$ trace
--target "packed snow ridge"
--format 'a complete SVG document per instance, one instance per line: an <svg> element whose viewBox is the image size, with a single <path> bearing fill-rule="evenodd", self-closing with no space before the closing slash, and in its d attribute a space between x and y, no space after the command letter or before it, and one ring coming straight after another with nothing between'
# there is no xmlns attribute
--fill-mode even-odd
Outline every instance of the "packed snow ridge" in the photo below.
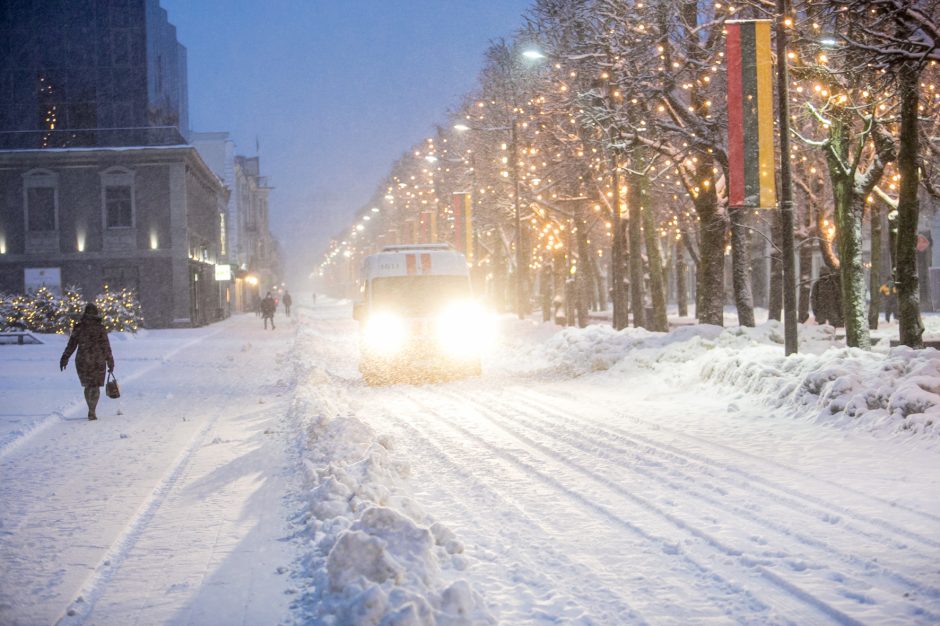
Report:
<svg viewBox="0 0 940 626"><path fill-rule="evenodd" d="M590 372L609 371L613 374L628 374L633 370L657 371L675 378L677 383L703 381L733 388L735 392L759 399L783 416L811 419L840 427L863 429L879 435L914 436L934 440L940 437L940 351L934 349L914 350L904 346L891 348L885 353L836 346L835 329L829 326L800 326L800 353L786 358L782 348L784 333L781 322L769 321L754 328L699 325L682 327L665 334L634 328L617 331L608 326L592 325L582 329L567 328L518 357L517 367L554 370L565 375L582 375Z"/></svg>
<svg viewBox="0 0 940 626"><path fill-rule="evenodd" d="M338 384L321 371L305 372L304 379L315 381L300 388L290 410L306 424L307 448L304 463L309 486L309 518L306 524L312 544L312 588L303 603L316 623L395 626L495 624L480 595L463 579L445 585L441 565L458 572L466 567L462 545L448 528L430 518L408 495L409 465L397 456L392 438L379 435L363 421L345 414L330 402L330 385ZM313 340L309 331L300 330L298 344Z"/></svg>

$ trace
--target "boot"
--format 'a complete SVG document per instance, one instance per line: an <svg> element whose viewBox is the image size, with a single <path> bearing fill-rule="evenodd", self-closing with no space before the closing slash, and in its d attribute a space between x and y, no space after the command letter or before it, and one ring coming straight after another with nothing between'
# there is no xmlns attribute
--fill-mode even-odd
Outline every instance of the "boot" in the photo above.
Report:
<svg viewBox="0 0 940 626"><path fill-rule="evenodd" d="M96 386L90 386L84 388L86 403L88 407L88 420L97 420L96 412L96 408L100 395L100 389Z"/></svg>

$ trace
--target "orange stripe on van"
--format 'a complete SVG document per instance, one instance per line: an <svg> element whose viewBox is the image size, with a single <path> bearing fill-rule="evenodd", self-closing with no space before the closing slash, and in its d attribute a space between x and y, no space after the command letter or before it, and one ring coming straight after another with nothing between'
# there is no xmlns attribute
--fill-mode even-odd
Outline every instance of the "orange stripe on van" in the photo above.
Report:
<svg viewBox="0 0 940 626"><path fill-rule="evenodd" d="M428 253L421 253L421 270L423 274L431 274L431 255Z"/></svg>
<svg viewBox="0 0 940 626"><path fill-rule="evenodd" d="M407 275L412 275L416 274L416 263L415 254L405 254L406 262L406 269Z"/></svg>

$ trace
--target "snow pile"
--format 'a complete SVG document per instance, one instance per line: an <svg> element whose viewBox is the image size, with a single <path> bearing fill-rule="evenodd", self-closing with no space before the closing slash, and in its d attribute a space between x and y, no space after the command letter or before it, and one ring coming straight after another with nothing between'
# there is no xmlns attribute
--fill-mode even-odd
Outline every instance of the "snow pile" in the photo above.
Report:
<svg viewBox="0 0 940 626"><path fill-rule="evenodd" d="M311 565L314 588L305 603L317 623L369 625L461 625L494 623L480 596L463 580L446 585L442 571L443 563L458 571L464 568L463 546L448 528L430 519L407 495L408 465L396 458L391 439L377 435L367 424L353 417L317 415L308 427L309 445L304 463L310 484L308 525L313 537L314 553ZM295 402L295 411L304 412L309 406L299 398Z"/></svg>
<svg viewBox="0 0 940 626"><path fill-rule="evenodd" d="M883 435L906 433L940 439L940 350L913 350L901 346L882 353L840 347L832 326L800 325L800 354L788 358L783 355L784 332L781 322L769 321L754 328L695 325L680 327L666 334L631 328L617 331L608 326L594 325L583 328L565 328L502 366L522 375L545 371L574 376L609 370L611 375L633 375L644 370L677 384L689 385L704 381L724 385L757 398L787 415L812 419L840 427L860 428Z"/></svg>
<svg viewBox="0 0 940 626"><path fill-rule="evenodd" d="M502 366L517 373L555 372L559 374L575 376L617 368L627 355L631 355L635 365L640 359L650 368L657 361L667 360L676 361L685 360L685 354L690 351L698 353L708 348L707 343L722 334L722 327L703 325L682 327L670 333L653 332L640 328L628 328L618 331L609 326L599 325L590 325L584 328L567 327L557 332L545 341L534 346L530 344L518 352L513 360L505 362Z"/></svg>
<svg viewBox="0 0 940 626"><path fill-rule="evenodd" d="M819 355L803 354L787 358L780 354L761 354L758 348L737 355L721 354L703 364L702 378L732 386L736 389L755 394L771 406L838 426L857 427L884 435L906 432L936 438L940 433L940 351L932 349L916 350L898 346L885 355L847 348L832 348Z"/></svg>

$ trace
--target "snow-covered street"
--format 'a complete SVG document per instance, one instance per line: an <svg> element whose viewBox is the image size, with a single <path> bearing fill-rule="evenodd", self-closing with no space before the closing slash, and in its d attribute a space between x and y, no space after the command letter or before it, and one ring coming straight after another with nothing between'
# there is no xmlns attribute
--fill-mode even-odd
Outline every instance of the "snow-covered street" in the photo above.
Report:
<svg viewBox="0 0 940 626"><path fill-rule="evenodd" d="M940 454L929 408L926 430L887 429L884 414L825 419L797 392L789 394L807 406L775 401L794 376L826 369L826 355L784 360L766 325L748 333L702 327L684 328L665 336L636 330L570 329L501 317L502 338L485 361L483 377L445 383L366 387L357 371L357 341L349 304L329 302L279 319L277 332L265 332L255 316L239 316L207 328L111 336L124 398L103 403L98 423L85 422L74 372L55 368L65 338L46 335L42 346L4 346L0 352L0 470L0 622L18 624L73 623L105 624L360 623L643 624L743 623L754 624L923 624L940 622ZM931 351L921 360L906 353L841 354L843 369L857 381L889 360L908 363L907 373L937 361ZM744 381L759 359L764 386ZM821 382L815 396L836 396Z"/></svg>
<svg viewBox="0 0 940 626"><path fill-rule="evenodd" d="M886 440L805 420L770 418L766 407L732 389L694 383L697 376L680 361L570 379L550 360L536 338L546 327L509 325L515 338L502 346L516 350L494 355L483 378L447 384L363 389L349 364L335 357L355 350L343 321L318 320L332 332L318 332L315 348L330 377L321 388L324 410L336 415L356 415L379 433L394 434L393 454L409 463L412 495L430 518L447 526L466 548L444 579L467 578L484 597L493 617L502 623L914 623L940 620L938 457L910 440Z"/></svg>

